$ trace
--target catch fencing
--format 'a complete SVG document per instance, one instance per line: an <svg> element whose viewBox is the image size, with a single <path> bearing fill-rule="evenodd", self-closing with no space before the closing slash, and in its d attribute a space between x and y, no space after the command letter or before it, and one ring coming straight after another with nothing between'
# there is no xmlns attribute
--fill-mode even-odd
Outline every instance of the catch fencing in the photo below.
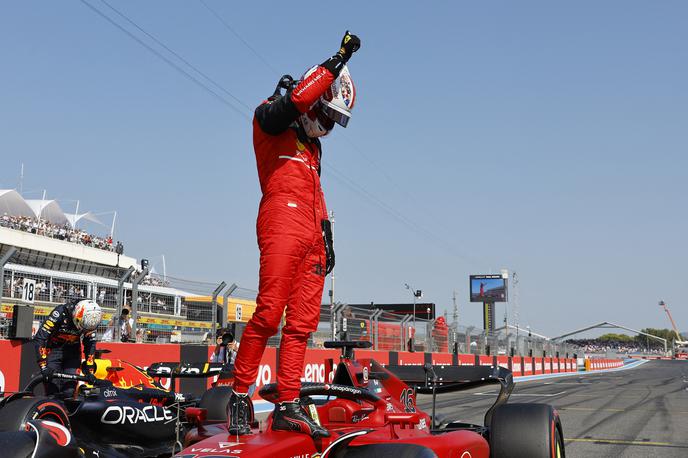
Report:
<svg viewBox="0 0 688 458"><path fill-rule="evenodd" d="M335 317L334 326L336 340L364 340L372 342L374 350L406 351L495 355L516 355L540 357L573 355L580 352L580 348L563 342L553 342L545 337L509 327L497 330L490 334L481 329L471 326L447 325L443 316L433 320L417 318L407 315L400 315L377 309L365 309L353 307L343 304L336 304L332 309ZM331 316L330 307L323 307L321 314ZM326 321L321 318L321 326Z"/></svg>
<svg viewBox="0 0 688 458"><path fill-rule="evenodd" d="M25 279L35 281L34 329L38 328L55 306L73 298L89 298L97 301L104 309L104 319L96 332L101 341L121 341L124 334L126 341L148 343L214 344L215 329L227 324L239 338L255 307L256 291L231 285L195 281L134 271L126 275L122 269L114 270L109 277L50 270L16 264L6 264L4 270L0 316L0 338L9 337L14 304L21 304ZM308 341L309 348L322 348L327 340L361 340L371 342L374 350L481 354L485 355L564 356L582 352L578 348L565 343L556 343L523 329L507 327L488 335L480 328L446 324L444 317L429 320L396 314L373 308L357 308L341 303L322 306L318 327ZM283 317L277 334L269 339L268 346L279 347ZM123 319L122 309L130 310L129 318Z"/></svg>
<svg viewBox="0 0 688 458"><path fill-rule="evenodd" d="M489 334L482 329L474 327L455 326L453 330L452 340L456 343L457 353L464 353L495 355L516 355L538 357L550 356L561 357L567 357L574 354L583 354L580 347L563 342L555 342L543 336L535 335L528 330L510 326L498 329Z"/></svg>
<svg viewBox="0 0 688 458"><path fill-rule="evenodd" d="M115 271L111 278L78 273L57 271L16 264L5 264L2 285L2 301L0 307L0 339L9 337L15 304L23 304L24 280L35 280L35 293L33 305L33 332L44 322L53 307L72 299L93 299L102 306L104 314L103 321L97 329L98 339L104 341L124 341L154 343L214 343L215 329L225 324L227 315L224 299L229 306L233 302L247 304L250 311L256 292L250 289L233 286L231 294L212 298L218 283L199 282L154 274L143 275L138 284L133 284L141 272L131 272L124 281L117 281L124 276L124 271ZM127 319L123 318L122 309L130 311Z"/></svg>

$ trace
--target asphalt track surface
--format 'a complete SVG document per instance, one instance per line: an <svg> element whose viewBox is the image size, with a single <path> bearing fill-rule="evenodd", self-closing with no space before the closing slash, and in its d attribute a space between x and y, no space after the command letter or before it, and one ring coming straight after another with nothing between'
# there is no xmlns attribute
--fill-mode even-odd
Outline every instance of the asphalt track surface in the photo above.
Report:
<svg viewBox="0 0 688 458"><path fill-rule="evenodd" d="M579 374L563 377L521 382L517 382L509 402L540 403L552 404L559 412L564 430L567 457L604 457L627 458L650 457L655 458L688 457L688 361L659 361L651 361L631 369L608 372L593 372L583 375ZM488 386L464 392L438 395L437 400L437 412L460 421L482 424L484 414L495 398L498 388ZM431 409L431 396L418 396L418 405L428 413Z"/></svg>

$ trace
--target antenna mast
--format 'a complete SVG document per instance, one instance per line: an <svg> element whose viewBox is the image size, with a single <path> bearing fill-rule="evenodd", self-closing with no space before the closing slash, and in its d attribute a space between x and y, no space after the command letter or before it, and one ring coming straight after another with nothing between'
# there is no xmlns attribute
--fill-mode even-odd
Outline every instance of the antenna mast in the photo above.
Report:
<svg viewBox="0 0 688 458"><path fill-rule="evenodd" d="M19 194L21 195L23 191L24 170L24 164L22 161L21 166L20 176L19 185Z"/></svg>

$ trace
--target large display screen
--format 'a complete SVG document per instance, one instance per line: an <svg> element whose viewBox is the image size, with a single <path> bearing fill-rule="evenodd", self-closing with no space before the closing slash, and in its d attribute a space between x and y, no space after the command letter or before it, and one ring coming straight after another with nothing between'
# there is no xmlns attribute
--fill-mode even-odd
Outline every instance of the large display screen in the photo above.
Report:
<svg viewBox="0 0 688 458"><path fill-rule="evenodd" d="M493 275L470 275L470 302L507 302L507 281L501 274L495 274Z"/></svg>

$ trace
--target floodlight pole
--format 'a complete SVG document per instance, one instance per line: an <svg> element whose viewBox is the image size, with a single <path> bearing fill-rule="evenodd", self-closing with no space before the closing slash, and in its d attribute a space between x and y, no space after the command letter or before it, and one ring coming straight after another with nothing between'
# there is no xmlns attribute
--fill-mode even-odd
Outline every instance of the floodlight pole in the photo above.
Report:
<svg viewBox="0 0 688 458"><path fill-rule="evenodd" d="M140 273L133 278L132 283L132 302L131 306L132 310L132 316L133 320L132 333L134 337L134 340L136 340L137 329L138 311L138 286L149 273L150 267L146 266Z"/></svg>
<svg viewBox="0 0 688 458"><path fill-rule="evenodd" d="M0 259L0 299L2 296L2 292L4 289L4 267L6 264L17 251L16 247L12 246L4 253ZM9 290L10 288L10 295L12 286L10 281ZM23 163L22 165L22 174L23 172Z"/></svg>
<svg viewBox="0 0 688 458"><path fill-rule="evenodd" d="M125 272L118 280L118 292L115 318L120 319L124 302L124 284L130 276L135 270L134 266L130 266ZM113 333L113 337L115 341L119 341L121 336L121 326L117 320L116 322L117 324Z"/></svg>

